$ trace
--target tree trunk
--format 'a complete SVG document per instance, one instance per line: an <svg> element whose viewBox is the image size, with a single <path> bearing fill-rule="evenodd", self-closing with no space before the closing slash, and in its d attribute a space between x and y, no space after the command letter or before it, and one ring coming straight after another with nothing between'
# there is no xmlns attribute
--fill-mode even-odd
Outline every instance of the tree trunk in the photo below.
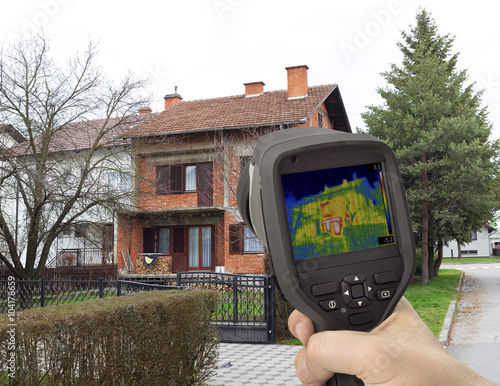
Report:
<svg viewBox="0 0 500 386"><path fill-rule="evenodd" d="M428 267L429 275L429 280L432 280L434 277L434 246L429 244Z"/></svg>
<svg viewBox="0 0 500 386"><path fill-rule="evenodd" d="M436 261L434 265L434 277L438 277L439 273L439 270L442 263L443 257L443 243L441 238L439 238L438 241L438 256Z"/></svg>
<svg viewBox="0 0 500 386"><path fill-rule="evenodd" d="M428 202L427 198L428 188L428 174L425 169L422 174L423 184L423 188L424 198L422 202L422 243L421 247L422 251L422 284L427 284L429 281L429 246L428 242L429 236L429 213ZM425 152L422 156L422 163L426 164L426 155Z"/></svg>
<svg viewBox="0 0 500 386"><path fill-rule="evenodd" d="M461 247L460 243L457 242L457 256L458 254L457 258L460 260L462 257Z"/></svg>

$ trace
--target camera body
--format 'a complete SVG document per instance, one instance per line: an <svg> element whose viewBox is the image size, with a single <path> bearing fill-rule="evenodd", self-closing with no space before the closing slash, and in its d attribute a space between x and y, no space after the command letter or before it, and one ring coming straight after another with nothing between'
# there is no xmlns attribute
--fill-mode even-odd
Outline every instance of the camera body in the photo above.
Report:
<svg viewBox="0 0 500 386"><path fill-rule="evenodd" d="M237 189L238 208L245 222L264 244L270 256L270 268L282 294L294 307L313 320L317 330L333 330L344 329L366 331L373 329L390 315L409 284L414 273L416 262L414 238L403 185L396 159L391 149L383 142L369 135L346 133L321 128L302 127L273 132L260 138L251 160L242 171Z"/></svg>

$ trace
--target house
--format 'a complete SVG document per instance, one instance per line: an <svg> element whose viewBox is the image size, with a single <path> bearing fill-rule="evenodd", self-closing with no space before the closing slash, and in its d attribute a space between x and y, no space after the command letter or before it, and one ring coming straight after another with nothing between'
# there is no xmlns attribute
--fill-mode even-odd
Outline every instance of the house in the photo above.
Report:
<svg viewBox="0 0 500 386"><path fill-rule="evenodd" d="M15 240L15 248L22 261L26 261L26 250L30 243L28 229L30 222L29 208L39 208L41 215L37 248L39 252L48 241L51 246L46 264L47 268L102 266L115 266L114 271L116 277L116 260L114 254L114 217L117 204L128 205L131 187L130 172L131 167L130 142L119 137L129 128L154 116L149 109L132 116L100 119L69 123L56 129L46 150L41 150L42 135L35 137L33 144L38 152L33 153L31 145L27 140L3 152L4 162L2 169L6 174L13 170L19 170L3 182L0 193L0 205L3 216ZM57 228L53 227L64 209L65 204L74 199L75 202ZM42 190L46 200L42 202L33 200L36 187ZM35 162L43 162L45 170L42 174L33 172ZM8 240L0 239L2 250L9 251ZM80 278L86 277L87 273L82 270ZM12 135L12 129L2 131ZM55 239L52 235L53 228L56 232ZM36 182L43 179L43 183Z"/></svg>
<svg viewBox="0 0 500 386"><path fill-rule="evenodd" d="M245 94L203 100L185 101L176 93L165 96L165 110L149 120L130 129L123 137L132 141L132 161L134 165L135 201L134 210L118 212L116 253L119 267L124 273L140 274L171 273L190 270L238 273L264 273L264 247L243 223L237 208L235 194L239 173L252 154L257 139L267 132L295 127L321 127L347 132L351 130L339 89L336 84L309 86L307 79L308 66L286 67L288 89L277 91L265 91L263 82L244 83Z"/></svg>
<svg viewBox="0 0 500 386"><path fill-rule="evenodd" d="M495 228L489 225L483 225L478 232L471 232L471 242L460 247L462 257L487 257L493 254L490 245L490 236L495 230ZM448 258L454 258L458 257L458 248L457 241L453 240L447 245L443 246L443 257Z"/></svg>

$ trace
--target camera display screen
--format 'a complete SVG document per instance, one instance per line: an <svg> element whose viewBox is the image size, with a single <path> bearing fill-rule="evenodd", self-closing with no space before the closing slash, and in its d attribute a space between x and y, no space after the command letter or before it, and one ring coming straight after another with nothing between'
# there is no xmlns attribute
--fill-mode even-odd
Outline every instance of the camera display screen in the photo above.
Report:
<svg viewBox="0 0 500 386"><path fill-rule="evenodd" d="M284 198L295 260L366 249L395 243L391 222L386 191L384 183L384 175L381 163L369 164L293 173L281 175Z"/></svg>

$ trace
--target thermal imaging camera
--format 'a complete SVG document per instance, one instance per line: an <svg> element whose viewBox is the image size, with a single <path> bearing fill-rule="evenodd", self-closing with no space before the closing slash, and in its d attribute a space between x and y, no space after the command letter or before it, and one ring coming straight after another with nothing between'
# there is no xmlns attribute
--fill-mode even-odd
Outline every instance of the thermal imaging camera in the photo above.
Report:
<svg viewBox="0 0 500 386"><path fill-rule="evenodd" d="M396 159L391 149L383 142L369 135L347 133L321 128L301 127L277 131L263 136L258 141L252 158L242 171L237 188L237 204L243 220L265 245L270 257L270 270L286 300L301 312L312 319L317 331L345 329L363 331L370 331L390 315L413 277L416 261L414 238L403 185ZM328 385L363 385L361 381L353 376L337 374Z"/></svg>

